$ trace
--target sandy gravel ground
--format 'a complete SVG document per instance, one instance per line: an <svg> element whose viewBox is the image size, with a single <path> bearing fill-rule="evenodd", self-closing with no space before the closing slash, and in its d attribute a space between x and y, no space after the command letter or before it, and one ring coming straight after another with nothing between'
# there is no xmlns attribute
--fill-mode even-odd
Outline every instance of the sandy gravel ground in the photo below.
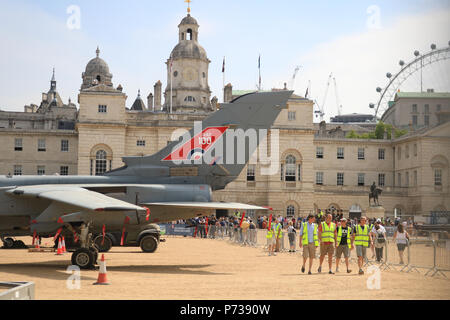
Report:
<svg viewBox="0 0 450 320"><path fill-rule="evenodd" d="M81 271L81 288L69 290L66 285L68 275L65 270L70 264L70 253L58 257L53 253L30 253L25 250L0 250L0 281L34 281L36 286L36 299L192 299L196 300L217 299L450 299L450 281L441 276L432 278L424 276L425 271L406 273L390 270L381 272L381 290L368 290L367 285L369 274L362 276L356 274L357 266L352 264L353 274L341 273L332 276L326 273L317 274L318 261L313 264L313 276L300 273L301 253L283 253L270 257L260 248L242 247L224 240L181 238L170 237L152 254L142 253L139 248L126 248L116 247L105 255L110 286L96 286L92 285L97 279L98 271ZM20 238L29 245L31 238ZM324 264L323 270L328 272L328 267ZM346 268L342 264L341 271Z"/></svg>

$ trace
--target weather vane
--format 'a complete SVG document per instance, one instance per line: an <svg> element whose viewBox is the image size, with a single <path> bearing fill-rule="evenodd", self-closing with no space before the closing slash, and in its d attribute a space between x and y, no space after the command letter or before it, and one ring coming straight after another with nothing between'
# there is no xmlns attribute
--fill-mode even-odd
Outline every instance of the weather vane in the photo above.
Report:
<svg viewBox="0 0 450 320"><path fill-rule="evenodd" d="M193 1L189 0L185 0L186 3L188 3L188 6L187 11L189 15L190 13L190 3Z"/></svg>

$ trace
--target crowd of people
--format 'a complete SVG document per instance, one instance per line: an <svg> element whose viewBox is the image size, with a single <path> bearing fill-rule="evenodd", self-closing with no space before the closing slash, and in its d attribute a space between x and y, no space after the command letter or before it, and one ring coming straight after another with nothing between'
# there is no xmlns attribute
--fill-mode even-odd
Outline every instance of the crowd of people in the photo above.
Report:
<svg viewBox="0 0 450 320"><path fill-rule="evenodd" d="M350 219L344 218L342 211L323 212L320 208L315 216L311 214L306 217L289 218L281 216L259 216L255 219L249 218L237 211L233 216L218 218L214 215L186 220L180 220L175 223L186 224L194 228L194 237L204 238L227 237L243 244L256 244L256 229L262 229L266 230L268 256L275 256L280 250L280 244L286 230L289 242L289 252L295 252L297 233L299 233L299 246L303 251L303 263L300 272L306 272L306 264L309 258L308 274L312 273L311 267L316 256L316 249L320 247L319 264L317 272L321 274L323 263L327 257L329 275L339 271L340 260L344 257L347 273L353 272L349 268L350 251L356 249L359 274L364 274L363 266L367 258L367 249L371 250L373 259L382 263L386 237L386 227L396 227L393 239L396 242L399 254L400 264L404 264L404 252L410 238L406 228L413 224L408 221L401 222L399 218L393 219L388 218L370 219L365 217ZM333 257L335 257L336 268L333 273Z"/></svg>

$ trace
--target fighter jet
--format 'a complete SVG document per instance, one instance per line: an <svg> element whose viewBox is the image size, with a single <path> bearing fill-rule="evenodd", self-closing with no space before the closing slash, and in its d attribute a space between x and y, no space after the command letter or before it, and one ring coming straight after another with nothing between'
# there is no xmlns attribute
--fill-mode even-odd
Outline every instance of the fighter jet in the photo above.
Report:
<svg viewBox="0 0 450 320"><path fill-rule="evenodd" d="M91 238L93 228L115 230L128 230L152 223L161 223L207 215L217 210L263 210L267 208L238 203L212 202L212 191L223 189L231 182L237 178L262 140L258 134L255 141L250 141L248 132L252 130L270 129L281 110L286 108L292 91L256 92L241 96L228 103L221 104L219 110L213 113L184 134L176 141L172 142L155 154L148 156L123 157L124 166L108 172L101 176L14 176L0 177L0 236L3 241L8 236L58 237L62 235L80 245L72 254L72 263L84 269L91 268L97 263L98 250ZM156 240L149 230L144 229L137 236L137 241L144 247L153 247Z"/></svg>

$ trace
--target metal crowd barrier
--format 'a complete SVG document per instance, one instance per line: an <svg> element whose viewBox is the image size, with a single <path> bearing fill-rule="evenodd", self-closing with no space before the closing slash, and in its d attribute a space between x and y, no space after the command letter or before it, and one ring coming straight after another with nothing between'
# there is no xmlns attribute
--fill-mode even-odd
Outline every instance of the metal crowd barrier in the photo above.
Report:
<svg viewBox="0 0 450 320"><path fill-rule="evenodd" d="M376 260L376 253L374 258L370 247L367 248L367 254L364 266L377 265L383 270L395 270L408 273L414 271L420 273L419 269L426 269L425 276L431 276L440 275L447 278L446 272L450 272L450 240L446 240L430 239L427 237L416 236L410 240L403 253L403 265L400 261L399 253L396 242L389 238L388 236L384 244L381 262ZM245 231L232 225L224 226L215 226L208 226L207 235L206 234L206 227L203 231L204 226L198 226L196 237L201 239L201 234L210 239L225 240L238 245L259 248L267 252L267 229L248 229ZM287 252L290 250L289 233L283 229L281 240L280 238L277 252ZM350 251L349 262L357 265L356 249ZM298 252L297 248L299 241L299 232L296 231L294 241L294 252ZM316 251L316 258L320 257L320 249ZM335 262L335 255L333 259Z"/></svg>
<svg viewBox="0 0 450 320"><path fill-rule="evenodd" d="M0 300L34 300L35 296L35 286L33 282L0 282ZM6 289L5 291L1 291L1 289Z"/></svg>

